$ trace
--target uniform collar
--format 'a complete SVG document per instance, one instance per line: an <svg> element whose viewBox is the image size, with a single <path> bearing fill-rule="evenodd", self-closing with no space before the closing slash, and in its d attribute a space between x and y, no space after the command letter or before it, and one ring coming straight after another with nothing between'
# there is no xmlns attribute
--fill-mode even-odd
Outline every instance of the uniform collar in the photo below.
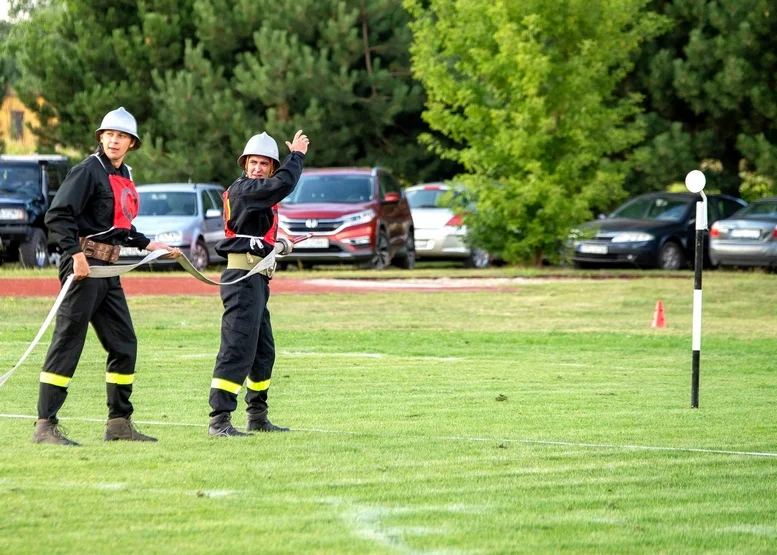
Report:
<svg viewBox="0 0 777 555"><path fill-rule="evenodd" d="M127 177L129 174L126 164L122 163L118 168L115 168L112 163L107 157L102 149L98 149L98 150L95 154L98 159L108 175L117 175Z"/></svg>

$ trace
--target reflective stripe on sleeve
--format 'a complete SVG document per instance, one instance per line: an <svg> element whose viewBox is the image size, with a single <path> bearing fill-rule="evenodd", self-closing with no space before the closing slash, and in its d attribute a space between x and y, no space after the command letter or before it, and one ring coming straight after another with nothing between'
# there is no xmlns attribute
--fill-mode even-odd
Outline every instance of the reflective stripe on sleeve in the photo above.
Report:
<svg viewBox="0 0 777 555"><path fill-rule="evenodd" d="M253 382L250 378L246 378L246 384L247 388L256 391L263 391L268 389L270 384L270 379L258 382Z"/></svg>
<svg viewBox="0 0 777 555"><path fill-rule="evenodd" d="M108 372L106 375L106 382L108 383L120 385L128 385L133 383L134 379L134 374L126 374L112 373Z"/></svg>
<svg viewBox="0 0 777 555"><path fill-rule="evenodd" d="M49 384L54 385L60 387L67 388L72 378L51 373L45 372L41 372L40 377L40 382Z"/></svg>
<svg viewBox="0 0 777 555"><path fill-rule="evenodd" d="M242 385L223 379L217 378L213 378L211 384L211 388L224 390L234 394L238 393Z"/></svg>

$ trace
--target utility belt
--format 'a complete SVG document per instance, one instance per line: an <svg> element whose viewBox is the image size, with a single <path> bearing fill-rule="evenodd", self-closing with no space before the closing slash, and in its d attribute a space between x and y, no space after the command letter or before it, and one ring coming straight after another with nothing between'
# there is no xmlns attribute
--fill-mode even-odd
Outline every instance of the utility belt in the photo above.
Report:
<svg viewBox="0 0 777 555"><path fill-rule="evenodd" d="M95 259L110 263L114 263L118 260L121 248L119 245L113 245L97 242L85 237L80 237L79 240L82 251L86 257Z"/></svg>
<svg viewBox="0 0 777 555"><path fill-rule="evenodd" d="M261 262L264 258L250 253L228 253L227 262L227 269L238 269L250 271ZM259 273L271 279L273 277L275 270L275 263L271 267L258 272Z"/></svg>

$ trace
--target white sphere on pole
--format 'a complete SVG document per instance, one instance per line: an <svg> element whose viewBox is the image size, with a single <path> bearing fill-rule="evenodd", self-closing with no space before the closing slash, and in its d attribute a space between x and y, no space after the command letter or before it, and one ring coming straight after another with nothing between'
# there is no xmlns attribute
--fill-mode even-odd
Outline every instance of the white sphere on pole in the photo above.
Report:
<svg viewBox="0 0 777 555"><path fill-rule="evenodd" d="M706 184L706 178L702 171L697 170L693 170L687 174L685 180L685 184L688 190L693 193L697 193L701 192L704 188Z"/></svg>

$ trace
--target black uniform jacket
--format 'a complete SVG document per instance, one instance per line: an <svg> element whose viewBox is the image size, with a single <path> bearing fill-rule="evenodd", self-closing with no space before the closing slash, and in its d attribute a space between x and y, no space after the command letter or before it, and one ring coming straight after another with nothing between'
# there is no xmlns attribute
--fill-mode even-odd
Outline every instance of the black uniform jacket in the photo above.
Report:
<svg viewBox="0 0 777 555"><path fill-rule="evenodd" d="M81 252L79 238L107 231L114 225L114 199L107 172L130 179L130 172L125 164L116 169L104 154L100 154L100 161L94 156L90 156L71 169L57 192L45 217L45 223L51 235L65 254L71 255ZM132 226L131 230L115 229L93 237L94 241L115 245L125 245L144 249L151 241Z"/></svg>
<svg viewBox="0 0 777 555"><path fill-rule="evenodd" d="M277 214L273 208L294 190L302 172L305 155L296 151L288 155L281 166L272 177L259 179L250 179L245 174L234 182L228 189L225 196L226 203L225 212L227 237L216 245L216 250L220 256L226 257L228 253L251 253L266 257L273 250L277 232ZM247 237L229 237L230 233L258 238L261 242L253 241Z"/></svg>

